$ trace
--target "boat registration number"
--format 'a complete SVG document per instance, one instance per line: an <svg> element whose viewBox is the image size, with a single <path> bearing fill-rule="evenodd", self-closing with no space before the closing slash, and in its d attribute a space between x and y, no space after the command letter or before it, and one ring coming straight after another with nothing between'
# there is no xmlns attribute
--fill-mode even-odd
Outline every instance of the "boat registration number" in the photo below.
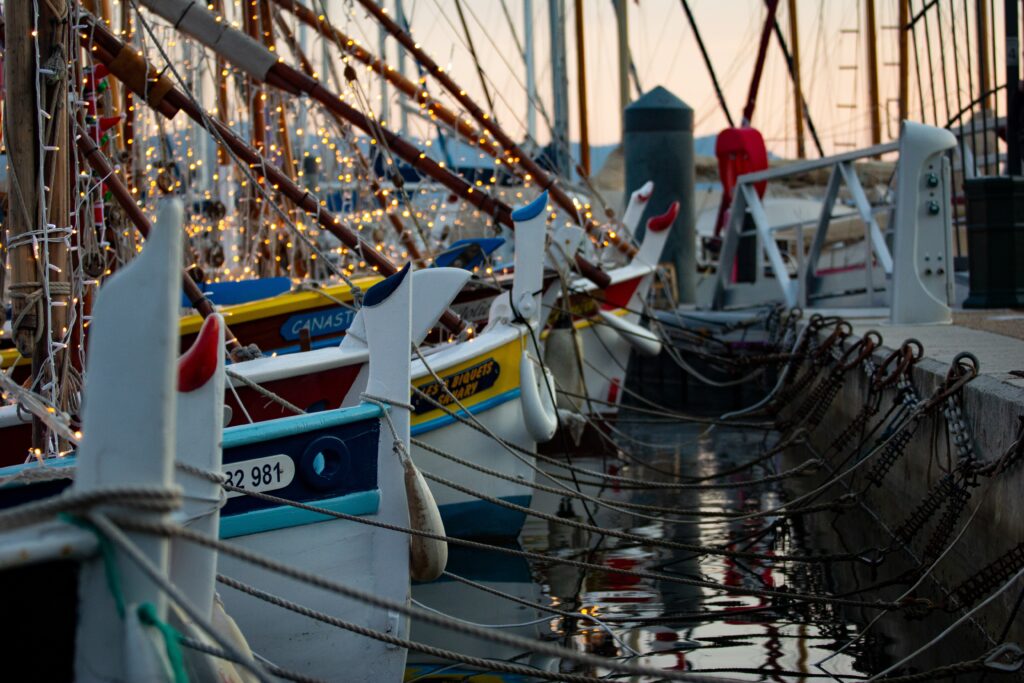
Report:
<svg viewBox="0 0 1024 683"><path fill-rule="evenodd" d="M271 491L287 487L293 481L295 474L295 466L292 458L284 454L280 454L225 464L222 470L228 485L256 492L262 492ZM242 492L229 491L227 497L231 498L244 495Z"/></svg>

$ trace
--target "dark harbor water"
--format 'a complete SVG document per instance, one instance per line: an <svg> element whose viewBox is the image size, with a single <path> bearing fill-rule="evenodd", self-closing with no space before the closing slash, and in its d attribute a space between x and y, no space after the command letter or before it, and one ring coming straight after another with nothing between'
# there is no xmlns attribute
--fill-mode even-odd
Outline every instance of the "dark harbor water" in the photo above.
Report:
<svg viewBox="0 0 1024 683"><path fill-rule="evenodd" d="M901 614L889 614L862 634L877 610L731 594L668 580L583 570L558 564L533 562L500 553L452 548L448 571L521 599L580 614L577 620L549 614L450 579L414 587L413 597L420 605L478 625L624 661L736 680L767 681L861 681L891 665L949 622L939 618L910 623ZM807 476L753 486L744 483L793 466L774 456L767 464L703 482L740 484L732 488L689 490L580 487L586 493L614 504L626 503L748 515L747 519L725 521L711 516L675 521L642 518L546 493L535 494L533 509L648 538L763 553L805 556L849 551L869 545L882 531L863 514L827 512L786 522L774 517L748 517L752 513L773 509L809 486ZM525 549L622 570L639 570L751 589L785 588L798 593L845 593L869 599L900 593L899 584L882 593L858 592L878 579L871 569L848 562L810 563L708 556L571 528L547 520L528 518L518 543ZM627 466L599 457L574 457L571 463L582 468L657 482L678 482L714 475L757 457L766 448L764 432L686 426L619 423L618 443L645 464ZM633 681L656 680L587 667L414 623L412 639L481 657L512 662L549 671ZM406 681L525 681L531 678L480 671L410 652ZM987 647L964 629L938 653L916 658L908 673L976 656ZM562 484L575 488L570 472L546 464Z"/></svg>

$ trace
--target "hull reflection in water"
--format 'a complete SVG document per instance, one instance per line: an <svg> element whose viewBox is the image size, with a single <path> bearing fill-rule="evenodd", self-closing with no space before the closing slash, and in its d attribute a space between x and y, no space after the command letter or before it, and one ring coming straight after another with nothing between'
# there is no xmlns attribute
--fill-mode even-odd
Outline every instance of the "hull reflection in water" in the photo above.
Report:
<svg viewBox="0 0 1024 683"><path fill-rule="evenodd" d="M427 584L413 584L412 599L425 609L433 609L473 624L500 628L501 632L535 640L548 640L557 633L551 627L558 622L539 610L488 593L447 576ZM534 582L527 560L502 553L475 550L450 545L447 572L524 600L549 605L551 598L544 594L540 585ZM472 656L516 663L546 671L558 671L558 663L547 657L413 620L410 639L418 642L455 651ZM406 680L461 680L465 676L473 675L472 680L485 683L497 681L516 682L531 680L513 674L484 673L478 669L410 651L407 658Z"/></svg>

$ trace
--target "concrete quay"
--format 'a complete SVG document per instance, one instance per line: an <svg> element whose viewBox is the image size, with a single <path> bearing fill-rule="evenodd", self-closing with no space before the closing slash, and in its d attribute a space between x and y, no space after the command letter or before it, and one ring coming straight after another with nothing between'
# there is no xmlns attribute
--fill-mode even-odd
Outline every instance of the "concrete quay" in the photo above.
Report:
<svg viewBox="0 0 1024 683"><path fill-rule="evenodd" d="M920 397L929 397L943 381L955 356L965 350L975 355L980 362L980 374L963 389L962 410L972 438L976 456L984 463L1000 457L1017 438L1024 412L1024 378L1014 372L1024 370L1024 340L960 325L908 326L890 325L885 318L848 317L858 338L870 329L880 333L885 343L873 356L877 364L910 337L922 343L925 353L912 370L912 381ZM957 585L1024 540L1024 461L996 477L979 479L950 539L960 536L949 552L935 566L932 575L947 589ZM941 410L923 419L902 455L896 462L881 487L870 487L864 498L866 505L891 529L907 517L955 462L957 456L946 436L946 423ZM819 452L856 416L868 397L869 383L864 371L850 373L810 441ZM1024 587L1024 581L1018 581L976 615L976 625L966 624L949 638L955 642L970 634L989 644L1001 634ZM928 617L929 625L916 624L895 614L880 622L880 630L896 637L896 641L923 641L907 637L911 631L923 633L941 623L950 623L956 615ZM868 518L859 539L843 538L835 541L855 547L858 541L873 546L887 546L893 539ZM856 572L862 586L892 575L889 568L869 569L863 566L838 570ZM942 511L942 507L908 548L919 558ZM1024 612L1011 623L1007 640L1024 644ZM863 490L871 463L867 463L846 480L853 490ZM924 596L942 599L942 590L927 580L921 589ZM879 417L890 407L897 392L888 388L883 395ZM835 531L827 524L815 523L814 533L835 536ZM795 461L806 459L809 450L802 448L786 457ZM904 592L906 585L898 584L884 592L888 597ZM824 479L819 478L801 485L809 488ZM908 553L900 552L910 567L914 565ZM835 496L846 490L836 485Z"/></svg>

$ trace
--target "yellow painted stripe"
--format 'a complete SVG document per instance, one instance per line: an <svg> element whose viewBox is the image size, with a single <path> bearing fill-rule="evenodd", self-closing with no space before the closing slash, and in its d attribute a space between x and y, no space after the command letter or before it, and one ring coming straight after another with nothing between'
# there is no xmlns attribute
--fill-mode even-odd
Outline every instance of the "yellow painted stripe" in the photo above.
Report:
<svg viewBox="0 0 1024 683"><path fill-rule="evenodd" d="M247 322L277 315L293 313L333 303L325 294L333 298L348 302L352 301L352 293L347 283L323 288L318 291L287 292L267 299L224 307L219 309L228 324ZM202 324L202 317L197 313L181 318L181 334L193 334L198 332ZM381 280L381 276L370 276L354 280L355 284L364 291Z"/></svg>
<svg viewBox="0 0 1024 683"><path fill-rule="evenodd" d="M299 312L321 306L335 304L331 300L317 291L286 292L285 293L266 299L223 307L219 309L228 324L248 322L277 315ZM202 317L198 313L181 317L180 324L181 335L196 334L202 326ZM324 288L320 291L333 298L348 302L352 302L352 292L347 283ZM0 368L6 369L12 365L18 357L17 351L13 349L0 350ZM381 280L381 276L369 276L354 280L355 284L364 291ZM16 364L20 366L31 364L31 359L22 357Z"/></svg>
<svg viewBox="0 0 1024 683"><path fill-rule="evenodd" d="M476 356L456 366L436 371L442 379L491 359L499 365L499 376L493 385L485 390L460 399L460 403L468 408L494 397L520 387L519 366L522 344L522 340L518 338L488 352ZM412 417L412 424L416 425L449 414L444 410L438 408ZM420 387L434 382L433 376L428 375L413 382L413 386ZM458 407L453 403L445 407L452 411L457 411Z"/></svg>

